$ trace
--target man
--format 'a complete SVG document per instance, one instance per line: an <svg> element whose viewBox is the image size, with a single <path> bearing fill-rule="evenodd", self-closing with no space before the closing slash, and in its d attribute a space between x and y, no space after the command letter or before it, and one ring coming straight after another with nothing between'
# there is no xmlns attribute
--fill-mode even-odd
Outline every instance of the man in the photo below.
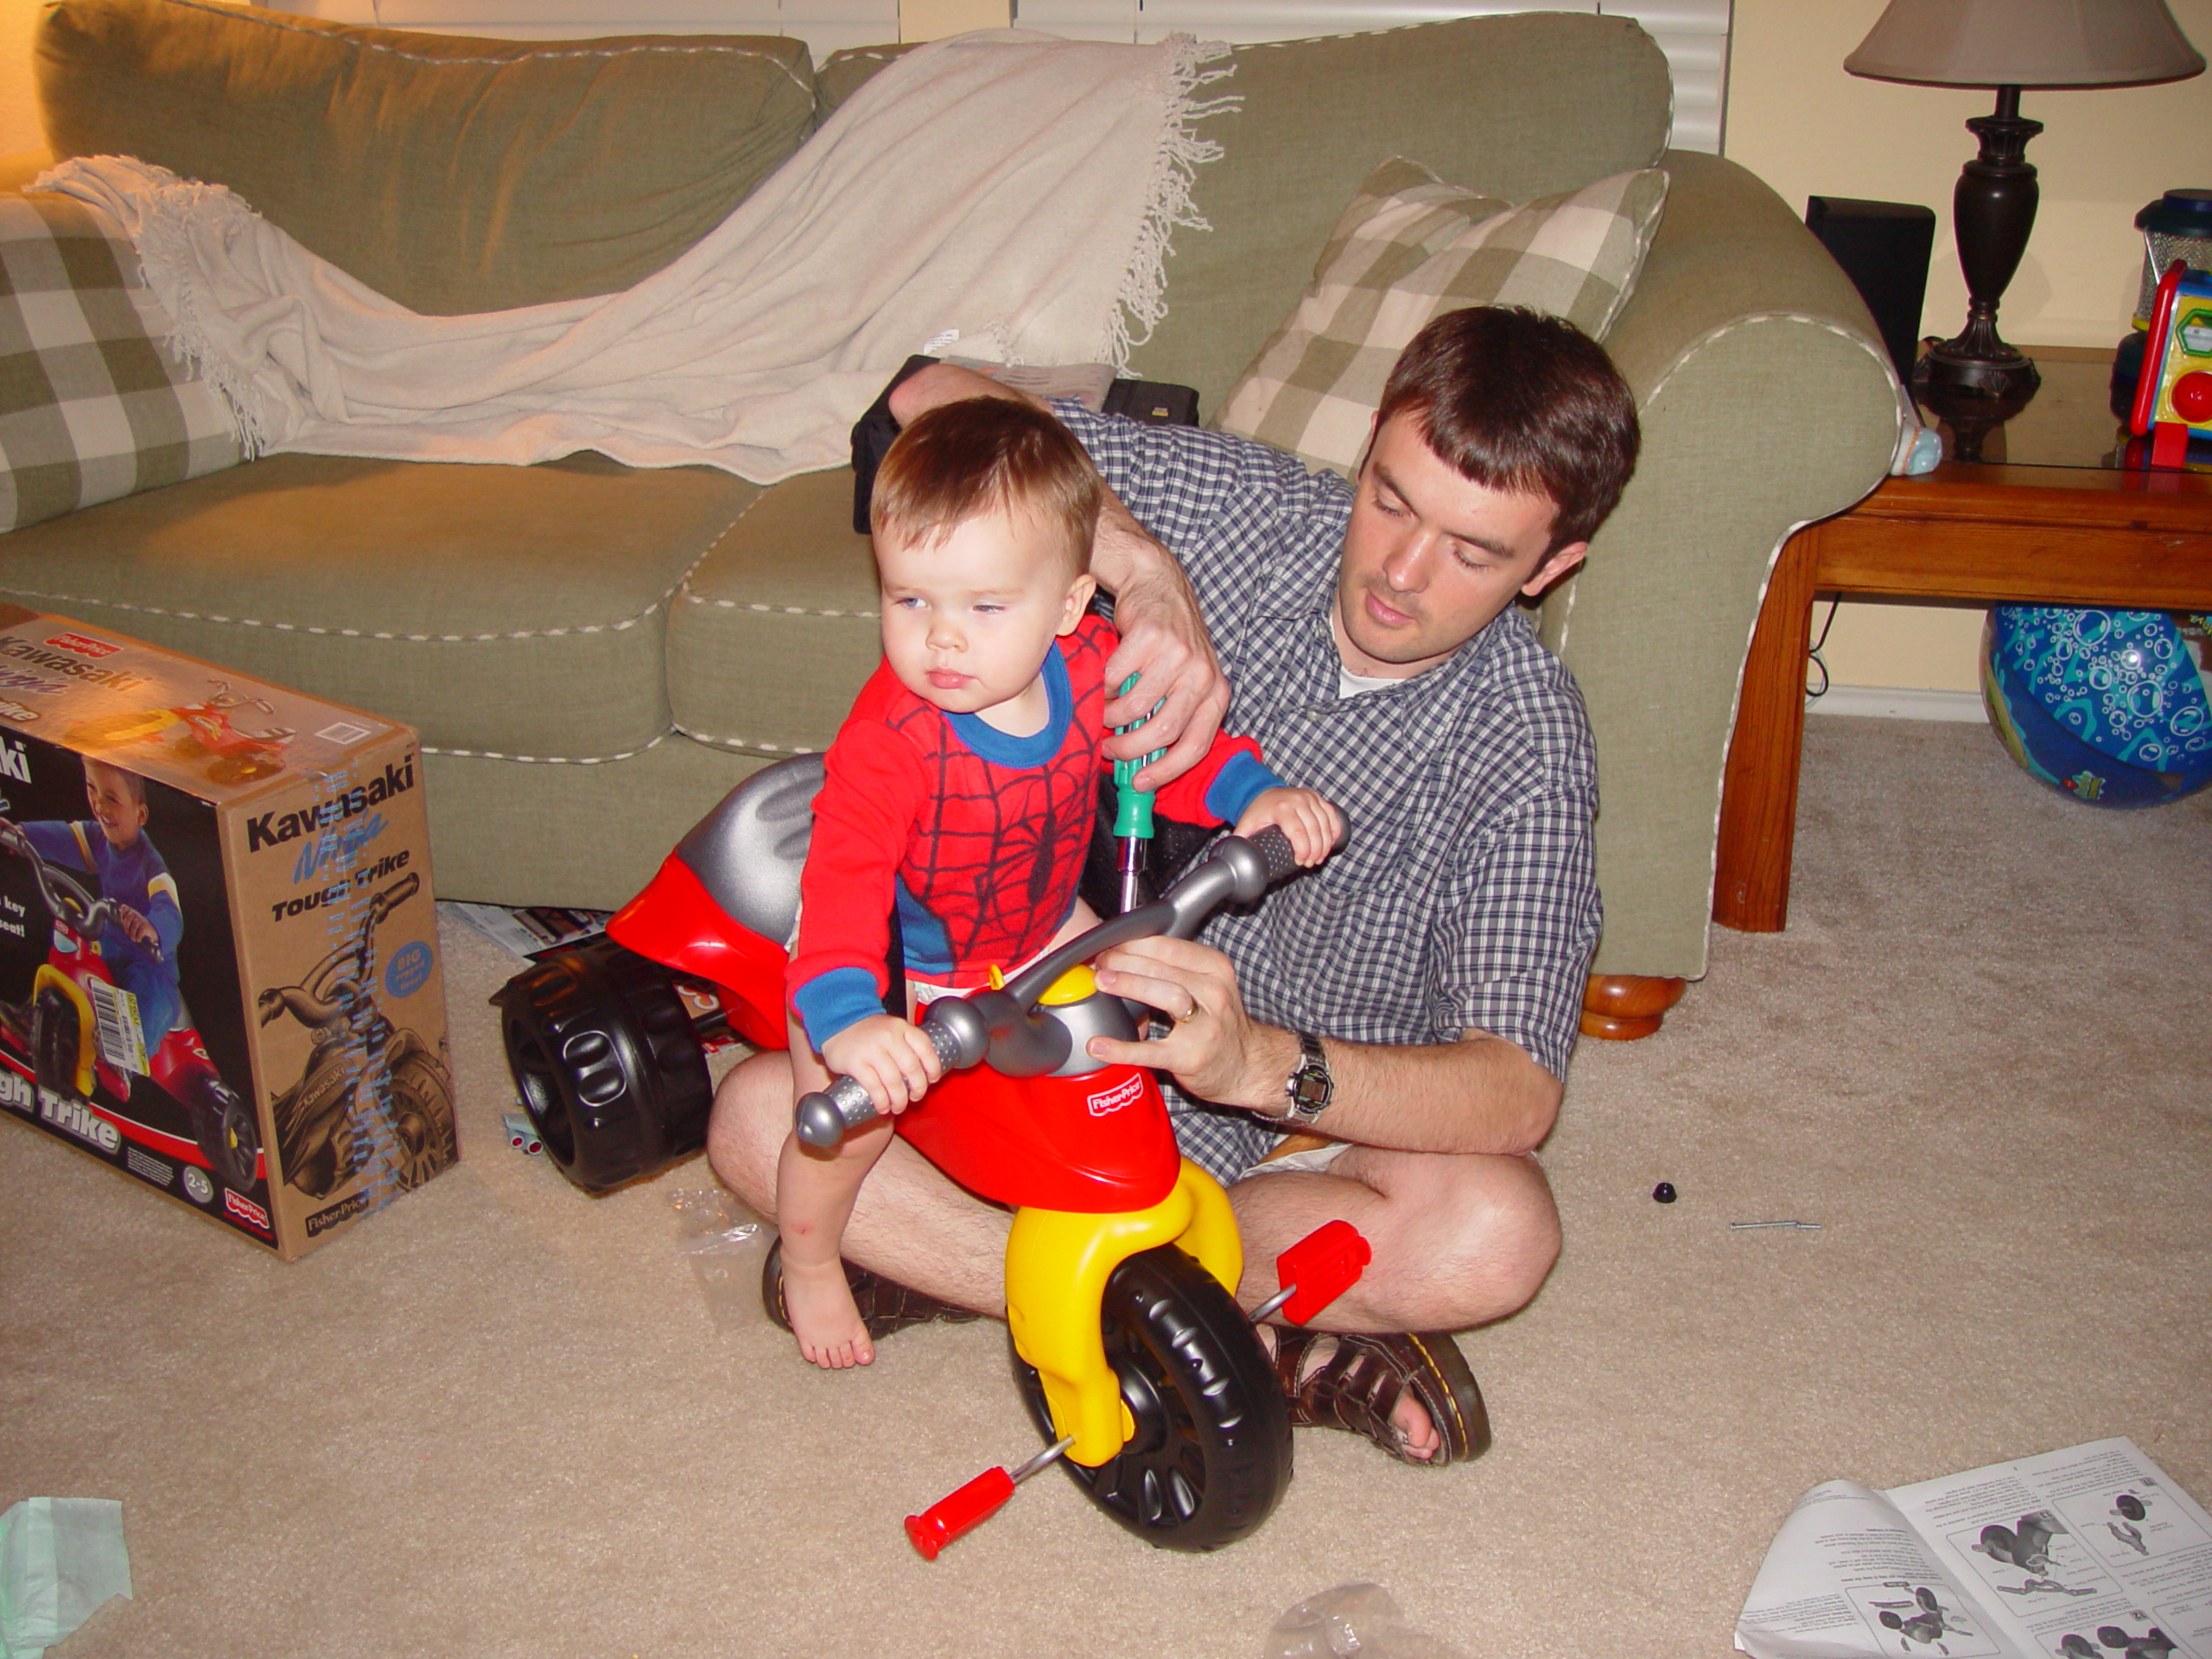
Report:
<svg viewBox="0 0 2212 1659"><path fill-rule="evenodd" d="M1123 752L1171 742L1141 782L1155 785L1192 763L1221 721L1345 810L1349 844L1321 869L1284 884L1250 915L1217 917L1202 942L1143 940L1100 958L1100 988L1159 1008L1173 1029L1142 1046L1093 1039L1095 1058L1143 1062L1168 1073L1183 1150L1229 1185L1251 1264L1238 1294L1249 1307L1276 1289L1265 1263L1326 1219L1350 1219L1375 1249L1364 1277L1319 1317L1330 1332L1269 1331L1294 1421L1354 1428L1404 1460L1436 1466L1478 1455L1489 1440L1480 1393L1450 1336L1523 1306L1556 1259L1558 1217L1533 1154L1554 1124L1599 918L1591 849L1596 766L1579 693L1517 607L1574 569L1633 470L1638 439L1633 398L1601 349L1568 325L1523 311L1485 307L1442 316L1408 346L1389 380L1354 486L1257 444L1190 429L1147 426L1058 409L1111 486L1092 561L1123 634L1107 681L1141 677L1106 714L1117 725L1160 709ZM956 1306L1000 1313L1006 1215L967 1196L902 1145L879 1165L845 1235L862 1307L884 1330ZM715 1167L751 1204L765 1206L791 1093L785 1057L761 1055L724 1080L709 1135ZM943 401L1009 392L942 365L899 385L892 409L902 422ZM1323 1140L1272 1160L1291 1129Z"/></svg>

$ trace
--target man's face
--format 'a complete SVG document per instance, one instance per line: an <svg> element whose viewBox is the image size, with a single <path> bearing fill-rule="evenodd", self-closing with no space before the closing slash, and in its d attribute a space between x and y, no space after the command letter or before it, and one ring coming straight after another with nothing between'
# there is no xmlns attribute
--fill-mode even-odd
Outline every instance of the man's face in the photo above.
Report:
<svg viewBox="0 0 2212 1659"><path fill-rule="evenodd" d="M1334 620L1337 642L1347 670L1376 678L1409 678L1447 659L1521 594L1537 595L1580 563L1588 544L1576 542L1548 555L1556 508L1544 496L1497 491L1464 478L1432 450L1414 414L1401 412L1376 429L1360 474L1341 561Z"/></svg>
<svg viewBox="0 0 2212 1659"><path fill-rule="evenodd" d="M97 762L87 762L85 770L88 804L106 840L118 850L126 850L137 842L147 817L147 809L137 798L115 769Z"/></svg>

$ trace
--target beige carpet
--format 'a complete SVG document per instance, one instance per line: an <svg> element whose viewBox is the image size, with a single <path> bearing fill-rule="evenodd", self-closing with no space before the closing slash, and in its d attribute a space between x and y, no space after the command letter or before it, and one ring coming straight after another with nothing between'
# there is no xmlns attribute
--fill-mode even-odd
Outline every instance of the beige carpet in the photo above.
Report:
<svg viewBox="0 0 2212 1659"><path fill-rule="evenodd" d="M1301 1433L1293 1488L1261 1535L1211 1558L1155 1553L1110 1526L1052 1473L931 1566L908 1549L899 1517L1034 1444L1006 1376L1002 1329L988 1324L902 1332L865 1374L816 1374L753 1312L724 1332L678 1248L671 1192L707 1184L703 1163L598 1202L507 1147L499 1120L511 1101L486 996L512 965L464 928L445 932L464 1163L298 1265L281 1264L17 1122L0 1128L0 1505L35 1493L122 1498L137 1586L57 1650L60 1659L219 1656L1132 1655L1254 1659L1291 1603L1350 1579L1382 1584L1414 1627L1474 1656L1721 1656L1763 1550L1793 1500L1834 1476L1886 1486L2113 1434L2128 1434L2200 1500L2212 1500L2212 793L2157 812L2097 813L2042 792L1977 728L1827 719L1809 733L1792 929L1780 937L1717 936L1712 973L1652 1040L1582 1047L1548 1161L1566 1221L1564 1260L1534 1306L1467 1344L1498 1426L1497 1449L1468 1469L1416 1473L1342 1434ZM1734 1219L1815 1220L1821 1231L1730 1232Z"/></svg>

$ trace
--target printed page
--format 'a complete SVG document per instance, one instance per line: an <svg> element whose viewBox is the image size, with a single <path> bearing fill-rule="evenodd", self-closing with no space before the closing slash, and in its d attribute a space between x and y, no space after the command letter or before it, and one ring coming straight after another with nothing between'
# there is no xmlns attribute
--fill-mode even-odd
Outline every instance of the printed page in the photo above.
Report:
<svg viewBox="0 0 2212 1659"><path fill-rule="evenodd" d="M1941 1659L2026 1659L2029 1653L2005 1633L2005 1621L1982 1607L1954 1571L1943 1566L1886 1496L1846 1480L1817 1486L1798 1502L1771 1545L1738 1622L1735 1646L1755 1659L1875 1659L1878 1656L1927 1654Z"/></svg>
<svg viewBox="0 0 2212 1659"><path fill-rule="evenodd" d="M519 958L528 959L547 950L601 932L611 912L540 906L515 907L444 899L437 906L442 913L455 915Z"/></svg>
<svg viewBox="0 0 2212 1659"><path fill-rule="evenodd" d="M2038 1659L2212 1659L2212 1516L2168 1479L2130 1440L2116 1438L1891 1491L1887 1496L1950 1570L2022 1630L2025 1652Z"/></svg>

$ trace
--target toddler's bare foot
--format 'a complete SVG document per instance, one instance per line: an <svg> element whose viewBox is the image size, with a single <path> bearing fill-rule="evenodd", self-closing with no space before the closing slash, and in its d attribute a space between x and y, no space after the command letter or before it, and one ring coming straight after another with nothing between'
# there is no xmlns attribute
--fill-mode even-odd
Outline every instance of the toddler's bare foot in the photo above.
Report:
<svg viewBox="0 0 2212 1659"><path fill-rule="evenodd" d="M825 1369L844 1369L873 1363L874 1349L856 1307L841 1262L834 1256L825 1264L810 1265L794 1262L786 1249L781 1265L785 1307L804 1357Z"/></svg>

